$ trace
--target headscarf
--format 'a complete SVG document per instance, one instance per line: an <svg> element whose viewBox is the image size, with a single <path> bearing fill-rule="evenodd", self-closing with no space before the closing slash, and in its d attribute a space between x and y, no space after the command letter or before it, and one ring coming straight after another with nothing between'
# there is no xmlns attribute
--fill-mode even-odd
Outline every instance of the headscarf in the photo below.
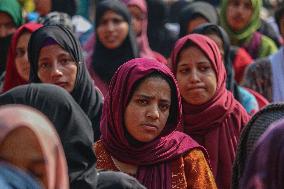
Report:
<svg viewBox="0 0 284 189"><path fill-rule="evenodd" d="M9 15L12 19L17 29L23 22L22 14L22 10L20 5L18 1L16 0L1 0L0 3L0 12L3 12ZM4 78L4 74L5 72L7 59L8 49L9 48L12 36L12 34L9 34L8 36L0 38L0 79L3 80Z"/></svg>
<svg viewBox="0 0 284 189"><path fill-rule="evenodd" d="M100 137L99 125L100 117L102 106L102 96L99 90L95 87L94 83L89 74L85 65L80 45L78 40L74 36L71 31L59 25L51 25L47 26L44 26L32 34L29 42L28 49L28 53L29 61L31 65L30 70L30 82L40 83L41 82L38 76L38 62L40 51L42 47L45 43L47 39L52 39L60 46L71 55L77 66L77 72L76 79L73 91L71 93L72 96L84 111L92 122L94 133L94 139L96 140Z"/></svg>
<svg viewBox="0 0 284 189"><path fill-rule="evenodd" d="M283 161L284 155L284 119L273 123L257 142L255 147L245 168L243 180L241 182L241 188L245 189L250 188L273 189L283 188L284 184L283 179L284 175L283 171L284 167Z"/></svg>
<svg viewBox="0 0 284 189"><path fill-rule="evenodd" d="M18 129L22 128L26 128L30 130L35 136L40 145L43 156L46 161L44 169L46 170L47 180L47 189L52 189L57 188L68 189L69 187L68 181L66 160L65 157L60 140L52 124L43 114L36 110L27 106L19 105L9 105L0 107L0 127L1 131L0 138L0 145L5 141L9 134Z"/></svg>
<svg viewBox="0 0 284 189"><path fill-rule="evenodd" d="M39 24L31 22L23 25L19 28L17 30L14 34L12 39L11 44L9 48L8 56L6 68L5 80L4 81L3 92L5 92L14 87L19 86L17 85L27 84L27 80L26 82L19 74L17 70L15 62L16 52L16 48L18 41L18 40L23 33L26 32L32 33L42 26L43 25Z"/></svg>
<svg viewBox="0 0 284 189"><path fill-rule="evenodd" d="M148 38L147 34L148 20L148 14L147 5L145 1L146 0L126 0L126 5L129 6L134 6L140 9L142 12L144 16L143 20L142 21L142 30L140 35L136 36L137 41L139 49L139 53L140 57L150 58L154 58L154 55L152 51L149 46Z"/></svg>
<svg viewBox="0 0 284 189"><path fill-rule="evenodd" d="M198 142L205 147L208 152L214 175L219 188L230 188L230 181L232 170L231 170L241 129L249 121L249 116L244 109L234 98L231 92L226 89L226 73L222 58L217 46L214 41L205 36L198 34L190 34L178 40L171 57L173 71L176 75L179 54L186 43L190 42L197 46L207 57L209 59L216 74L217 80L217 85L215 94L209 101L201 105L194 105L187 103L184 99L182 102L183 105L184 127L185 132Z"/></svg>
<svg viewBox="0 0 284 189"><path fill-rule="evenodd" d="M37 180L29 175L18 168L8 163L1 162L0 165L0 188L11 189L15 188L18 189L42 189L41 185L37 181Z"/></svg>
<svg viewBox="0 0 284 189"><path fill-rule="evenodd" d="M231 56L231 52L230 50L231 46L230 42L229 37L226 32L223 28L215 24L207 23L209 24L203 24L195 29L192 33L197 33L206 35L209 31L210 34L213 33L215 34L222 40L224 52L223 62L224 62L227 75L226 82L226 88L233 93L235 98L239 101L240 100L239 96L238 87L236 82L234 79L234 69L232 63Z"/></svg>
<svg viewBox="0 0 284 189"><path fill-rule="evenodd" d="M242 132L240 138L238 145L236 156L233 167L232 184L232 189L240 189L240 181L244 175L244 171L248 163L249 158L252 153L257 142L263 133L270 127L272 123L284 117L284 104L270 104L255 114L248 123Z"/></svg>
<svg viewBox="0 0 284 189"><path fill-rule="evenodd" d="M253 9L253 12L251 16L251 20L250 20L248 25L243 29L242 30L237 32L232 30L228 24L226 13L228 5L229 0L223 0L221 6L220 16L220 20L222 27L226 30L228 34L231 38L232 42L236 42L235 41L242 43L250 39L253 33L259 28L261 24L260 15L260 11L262 7L262 1L260 0L251 0L252 5Z"/></svg>
<svg viewBox="0 0 284 189"><path fill-rule="evenodd" d="M49 12L54 12L54 11L66 13L70 16L71 16L71 17L75 15L77 10L77 5L76 0L51 0L51 11Z"/></svg>
<svg viewBox="0 0 284 189"><path fill-rule="evenodd" d="M99 39L98 35L96 33L96 39L93 56L92 67L98 75L104 82L109 83L113 75L119 66L130 59L135 58L139 56L137 42L136 44L136 39L131 27L132 23L131 22L131 17L129 12L126 6L121 2L117 0L104 0L98 4L96 9L95 30L97 30L101 19L105 13L110 10L113 11L123 17L124 20L128 23L129 27L129 31L127 37L121 45L115 49L108 49L103 45Z"/></svg>
<svg viewBox="0 0 284 189"><path fill-rule="evenodd" d="M168 160L170 160L178 157L194 148L201 148L196 142L186 135L177 131L181 121L181 102L178 88L174 77L168 68L164 65L152 59L142 58L138 58L129 61L120 67L112 78L109 88L109 94L106 98L103 110L103 116L101 122L102 141L107 150L115 158L120 161L131 164L138 165L138 168L136 178L144 185L148 188L155 189L160 189L171 188L171 166ZM126 136L124 121L124 114L126 107L129 102L134 89L135 84L140 80L146 77L153 72L157 72L165 76L170 84L172 97L169 117L165 127L160 136L152 141L139 146L134 145L130 143Z"/></svg>
<svg viewBox="0 0 284 189"><path fill-rule="evenodd" d="M0 105L11 104L22 104L30 106L40 111L46 115L53 124L61 140L66 157L70 184L70 188L74 188L95 189L97 181L95 164L96 160L92 147L94 141L91 123L87 116L66 90L54 85L48 84L30 84L16 87L5 93L0 96Z"/></svg>
<svg viewBox="0 0 284 189"><path fill-rule="evenodd" d="M180 29L179 37L182 37L188 34L187 28L188 30L188 24L197 16L203 17L205 19L210 23L214 24L218 24L218 14L216 8L207 2L197 1L198 2L193 2L189 4L181 10L179 17L179 21Z"/></svg>

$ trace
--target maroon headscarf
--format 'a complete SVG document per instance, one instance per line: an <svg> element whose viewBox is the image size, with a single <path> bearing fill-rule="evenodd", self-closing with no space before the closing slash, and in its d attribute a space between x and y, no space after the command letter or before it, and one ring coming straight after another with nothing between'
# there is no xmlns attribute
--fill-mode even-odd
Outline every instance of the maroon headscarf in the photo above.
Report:
<svg viewBox="0 0 284 189"><path fill-rule="evenodd" d="M217 184L219 188L226 189L230 188L231 177L232 171L232 167L241 130L249 120L249 116L246 111L234 98L231 92L226 89L226 73L220 52L216 44L212 40L205 36L198 34L190 34L178 40L171 57L173 73L176 74L179 54L186 43L190 42L196 45L207 57L211 62L217 78L217 83L216 92L212 99L201 105L194 105L187 103L184 99L182 100L183 110L184 131L202 145L203 145L208 152L210 161Z"/></svg>
<svg viewBox="0 0 284 189"><path fill-rule="evenodd" d="M246 189L255 189L253 188L262 189L275 189L284 188L284 160L283 162L284 156L284 119L275 122L268 128L260 138L255 146L255 148L250 157L245 169L244 174L241 181L241 187L239 188Z"/></svg>
<svg viewBox="0 0 284 189"><path fill-rule="evenodd" d="M191 138L183 133L178 131L176 131L181 122L181 101L179 91L173 75L166 65L160 63L153 59L137 58L129 61L121 66L120 67L112 78L109 88L109 92L105 100L103 110L101 124L101 139L106 148L114 158L126 163L138 165L138 171L136 177L140 182L148 188L155 189L167 189L171 188L171 170L170 161L167 161L178 157L194 148L199 148L204 151L206 157L206 151ZM172 97L172 101L170 113L171 119L169 118L166 126L159 137L150 142L137 146L132 145L128 140L126 129L124 123L124 112L130 100L136 82L154 72L158 72L164 75L170 82Z"/></svg>
<svg viewBox="0 0 284 189"><path fill-rule="evenodd" d="M20 85L27 84L27 80L26 82L18 73L15 63L16 51L16 47L19 37L26 31L31 33L35 31L39 28L42 27L42 24L35 23L31 22L23 25L19 28L17 30L14 34L10 45L7 59L7 63L5 76L3 88L3 92L5 92L15 87Z"/></svg>

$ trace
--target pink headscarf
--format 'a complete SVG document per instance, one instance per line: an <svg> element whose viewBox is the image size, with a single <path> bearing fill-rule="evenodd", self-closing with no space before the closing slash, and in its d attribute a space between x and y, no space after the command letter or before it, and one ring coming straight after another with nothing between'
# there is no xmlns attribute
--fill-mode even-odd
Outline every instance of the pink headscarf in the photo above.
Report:
<svg viewBox="0 0 284 189"><path fill-rule="evenodd" d="M230 188L233 161L234 161L237 145L240 135L241 130L246 124L250 118L246 111L244 109L234 98L231 92L226 89L226 73L220 52L216 44L212 40L205 36L198 34L191 34L179 39L176 44L171 58L173 71L176 75L177 69L177 59L183 47L189 42L195 44L207 57L211 62L217 78L217 83L216 92L212 99L201 105L195 105L189 104L183 99L182 103L183 107L183 114L184 128L185 132L198 142L205 147L209 154L209 158L218 187L224 189Z"/></svg>
<svg viewBox="0 0 284 189"><path fill-rule="evenodd" d="M0 127L0 144L4 142L7 135L16 129L23 127L28 128L35 134L40 145L42 150L43 154L47 161L45 168L47 172L47 179L48 185L47 189L53 189L57 188L64 189L69 189L68 179L67 166L65 157L61 143L59 138L52 124L43 114L36 110L30 107L22 105L8 105L0 107L0 118L1 122Z"/></svg>
<svg viewBox="0 0 284 189"><path fill-rule="evenodd" d="M179 92L174 77L169 69L163 64L152 59L141 58L137 58L129 61L121 66L120 67L112 78L109 88L109 92L105 100L103 110L101 124L101 138L103 143L112 156L120 161L131 164L138 165L138 171L136 176L139 181L148 188L155 189L166 189L171 188L171 168L169 160L176 158L189 151L194 148L204 149L188 136L181 132L178 132L177 129L181 121L181 101ZM160 136L150 142L137 146L132 145L128 140L125 126L124 125L124 113L133 92L133 88L139 80L154 72L160 73L166 77L171 87L172 97L170 116L166 125ZM206 158L206 152L204 150Z"/></svg>
<svg viewBox="0 0 284 189"><path fill-rule="evenodd" d="M18 73L15 63L16 51L16 47L19 37L26 31L31 33L35 31L39 28L42 27L42 24L35 23L31 22L23 25L19 28L17 30L14 34L13 36L7 57L7 63L5 77L3 87L3 92L5 92L19 85L27 84L27 80L26 82Z"/></svg>

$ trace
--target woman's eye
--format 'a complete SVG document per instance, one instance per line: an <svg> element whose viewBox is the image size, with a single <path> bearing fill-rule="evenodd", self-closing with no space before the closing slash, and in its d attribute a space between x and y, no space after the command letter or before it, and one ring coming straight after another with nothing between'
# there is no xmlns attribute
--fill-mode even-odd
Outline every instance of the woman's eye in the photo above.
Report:
<svg viewBox="0 0 284 189"><path fill-rule="evenodd" d="M40 63L40 64L39 68L41 69L45 69L43 70L48 69L50 68L50 65L47 63Z"/></svg>
<svg viewBox="0 0 284 189"><path fill-rule="evenodd" d="M199 68L200 70L200 71L204 72L208 70L210 67L204 66Z"/></svg>
<svg viewBox="0 0 284 189"><path fill-rule="evenodd" d="M183 69L179 70L180 73L185 74L189 72L189 69Z"/></svg>
<svg viewBox="0 0 284 189"><path fill-rule="evenodd" d="M169 104L162 104L161 106L160 104L160 109L163 111L165 111L169 109L170 108Z"/></svg>
<svg viewBox="0 0 284 189"><path fill-rule="evenodd" d="M146 105L147 104L147 100L142 99L138 99L137 102L138 104L142 105Z"/></svg>
<svg viewBox="0 0 284 189"><path fill-rule="evenodd" d="M17 49L16 52L16 57L23 57L25 55L25 51L22 49Z"/></svg>

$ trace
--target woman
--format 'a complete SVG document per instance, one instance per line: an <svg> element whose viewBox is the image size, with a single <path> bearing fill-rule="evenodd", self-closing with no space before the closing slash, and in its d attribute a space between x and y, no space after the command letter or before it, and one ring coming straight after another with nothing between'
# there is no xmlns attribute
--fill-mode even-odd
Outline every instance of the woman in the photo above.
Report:
<svg viewBox="0 0 284 189"><path fill-rule="evenodd" d="M216 43L207 37L199 34L190 34L178 40L172 54L172 64L173 72L176 77L183 101L183 114L184 132L192 137L201 145L205 147L209 154L209 158L218 187L224 189L230 188L231 171L233 162L240 133L243 127L248 121L250 117L244 109L234 98L231 92L226 89L226 73L221 54Z"/></svg>
<svg viewBox="0 0 284 189"><path fill-rule="evenodd" d="M257 31L261 25L260 14L260 10L262 6L262 1L256 0L223 0L221 7L221 16L220 18L221 24L230 36L232 44L238 46L245 48L250 55L254 59L265 57L277 51L276 44L269 38L258 32Z"/></svg>
<svg viewBox="0 0 284 189"><path fill-rule="evenodd" d="M66 159L59 139L56 132L48 119L44 115L32 108L20 105L10 105L0 107L1 130L0 139L0 158L33 175L42 185L45 189L53 189L57 188L68 189L69 187L68 181Z"/></svg>
<svg viewBox="0 0 284 189"><path fill-rule="evenodd" d="M140 57L151 58L155 59L162 63L167 64L167 60L160 54L159 53L152 50L149 45L147 33L148 23L148 12L147 5L145 0L125 0L126 4L127 5L132 18L133 29L136 35L136 38L139 49L139 55Z"/></svg>
<svg viewBox="0 0 284 189"><path fill-rule="evenodd" d="M16 86L24 84L27 84L29 80L29 74L30 64L28 61L27 52L27 48L30 37L32 32L36 31L38 29L42 26L41 24L33 23L29 23L25 24L18 29L13 36L9 50L8 55L5 78L3 88L3 92L5 92Z"/></svg>
<svg viewBox="0 0 284 189"><path fill-rule="evenodd" d="M54 85L46 84L30 84L16 87L5 93L0 96L0 105L13 104L21 104L30 106L45 114L53 124L61 140L66 157L68 169L70 188L96 189L97 181L97 173L95 168L96 158L92 150L92 146L94 139L91 123L87 116L67 91Z"/></svg>
<svg viewBox="0 0 284 189"><path fill-rule="evenodd" d="M238 85L235 80L234 77L234 68L231 59L231 50L230 52L231 47L228 35L227 34L220 26L213 24L203 24L195 29L192 33L197 33L202 34L212 39L217 45L221 53L222 57L225 67L227 75L226 82L226 88L233 93L235 99L239 101L250 115L251 115L258 111L259 110L259 106L257 101L253 94L252 94L244 88Z"/></svg>
<svg viewBox="0 0 284 189"><path fill-rule="evenodd" d="M125 62L131 59L139 56L138 48L135 37L131 27L131 17L129 12L127 8L123 3L116 0L105 0L98 4L96 11L96 21L95 19L96 27L95 29L96 33L96 40L92 57L90 56L89 60L87 60L88 69L97 85L105 96L108 90L108 85L113 75L118 67Z"/></svg>
<svg viewBox="0 0 284 189"><path fill-rule="evenodd" d="M98 140L100 135L99 126L100 117L102 105L102 97L100 91L95 87L94 83L90 77L84 63L79 42L74 36L71 31L59 25L50 25L48 26L44 26L32 34L28 47L28 57L31 65L30 70L30 81L36 83L49 83L57 85L63 88L71 94L74 99L84 111L92 122L94 135L94 140Z"/></svg>
<svg viewBox="0 0 284 189"><path fill-rule="evenodd" d="M282 120L275 122L269 126L268 130L264 132L264 133L257 142L247 164L245 168L244 175L240 187L241 188L245 189L252 188L273 189L284 188L283 176L283 158L284 132L284 123L282 118Z"/></svg>
<svg viewBox="0 0 284 189"><path fill-rule="evenodd" d="M113 77L110 84L109 93L104 104L103 115L101 126L102 135L101 140L96 143L94 147L97 158L97 168L117 171L121 171L136 177L140 182L148 188L154 189L169 188L216 188L212 173L206 159L206 151L191 138L177 130L181 129L181 108L179 92L177 88L175 80L169 69L164 65L152 59L138 58L129 61L121 66Z"/></svg>

